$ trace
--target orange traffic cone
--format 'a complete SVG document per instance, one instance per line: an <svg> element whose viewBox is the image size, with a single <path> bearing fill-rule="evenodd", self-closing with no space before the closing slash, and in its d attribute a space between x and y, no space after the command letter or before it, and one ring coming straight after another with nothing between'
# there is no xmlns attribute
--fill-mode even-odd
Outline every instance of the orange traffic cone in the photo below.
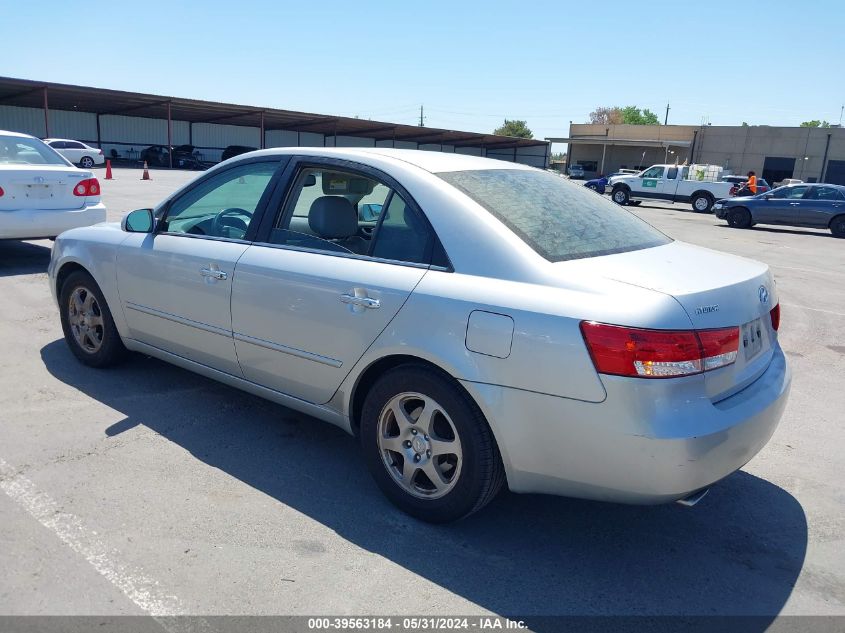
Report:
<svg viewBox="0 0 845 633"><path fill-rule="evenodd" d="M143 174L141 180L151 180L151 178L148 169L147 161L144 161L143 170Z"/></svg>
<svg viewBox="0 0 845 633"><path fill-rule="evenodd" d="M111 166L110 159L106 159L106 169L105 180L109 180L113 179L112 170Z"/></svg>

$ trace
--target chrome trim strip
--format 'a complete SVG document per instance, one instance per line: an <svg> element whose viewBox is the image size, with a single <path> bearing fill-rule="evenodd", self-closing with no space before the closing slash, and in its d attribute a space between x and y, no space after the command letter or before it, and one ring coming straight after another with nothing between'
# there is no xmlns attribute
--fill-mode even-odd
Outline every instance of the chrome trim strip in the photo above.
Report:
<svg viewBox="0 0 845 633"><path fill-rule="evenodd" d="M168 320L176 323L229 338L233 337L231 331L226 329L196 321L144 306L130 302L126 302L126 307L129 309Z"/></svg>
<svg viewBox="0 0 845 633"><path fill-rule="evenodd" d="M262 339L235 332L234 335L235 340L248 343L274 351L323 364L336 368L342 367L342 361L309 352L286 346Z"/></svg>

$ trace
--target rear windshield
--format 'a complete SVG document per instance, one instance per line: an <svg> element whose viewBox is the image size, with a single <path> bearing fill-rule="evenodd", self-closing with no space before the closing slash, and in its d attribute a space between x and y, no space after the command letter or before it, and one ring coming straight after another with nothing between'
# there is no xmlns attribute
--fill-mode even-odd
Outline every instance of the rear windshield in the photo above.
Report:
<svg viewBox="0 0 845 633"><path fill-rule="evenodd" d="M0 164L47 165L70 165L65 159L54 150L38 139L12 136L0 135Z"/></svg>
<svg viewBox="0 0 845 633"><path fill-rule="evenodd" d="M649 248L672 242L669 238L621 207L585 187L573 184L561 177L537 170L500 169L444 172L437 175L467 195L486 209L543 257L552 262L592 257Z"/></svg>

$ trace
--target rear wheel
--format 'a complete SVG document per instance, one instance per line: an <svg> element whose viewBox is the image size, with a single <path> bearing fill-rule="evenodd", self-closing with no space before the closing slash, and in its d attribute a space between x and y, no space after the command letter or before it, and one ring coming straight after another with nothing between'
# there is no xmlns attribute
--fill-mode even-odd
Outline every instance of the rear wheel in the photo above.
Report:
<svg viewBox="0 0 845 633"><path fill-rule="evenodd" d="M504 469L493 435L477 405L452 381L432 368L414 365L403 365L387 372L377 380L366 396L361 417L361 440L367 465L382 492L401 510L421 520L438 523L457 520L482 508L498 493L504 481Z"/></svg>
<svg viewBox="0 0 845 633"><path fill-rule="evenodd" d="M594 191L597 191L597 186L594 184L590 184L586 187Z"/></svg>
<svg viewBox="0 0 845 633"><path fill-rule="evenodd" d="M845 215L841 215L834 218L830 223L829 227L832 234L836 237L841 238L845 238Z"/></svg>
<svg viewBox="0 0 845 633"><path fill-rule="evenodd" d="M94 280L87 272L77 271L70 274L64 282L60 290L60 316L65 339L72 352L82 363L94 367L106 367L121 361L126 351L115 326L111 313L99 287Z"/></svg>
<svg viewBox="0 0 845 633"><path fill-rule="evenodd" d="M81 167L86 168L90 168L94 166L94 161L91 157L85 156L80 161L80 163Z"/></svg>
<svg viewBox="0 0 845 633"><path fill-rule="evenodd" d="M750 212L744 208L738 208L736 209L731 209L728 213L726 218L729 226L742 229L749 228L752 224L752 218Z"/></svg>
<svg viewBox="0 0 845 633"><path fill-rule="evenodd" d="M630 200L629 190L624 187L615 187L612 192L612 197L613 201L620 205L627 205Z"/></svg>
<svg viewBox="0 0 845 633"><path fill-rule="evenodd" d="M714 203L714 199L709 194L703 193L697 193L691 200L691 205L694 211L701 213L705 213L710 212Z"/></svg>

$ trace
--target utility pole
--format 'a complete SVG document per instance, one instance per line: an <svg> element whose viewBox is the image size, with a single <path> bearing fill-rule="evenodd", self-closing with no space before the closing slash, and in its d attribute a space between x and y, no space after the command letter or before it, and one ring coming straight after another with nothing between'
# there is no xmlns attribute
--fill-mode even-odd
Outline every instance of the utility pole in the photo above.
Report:
<svg viewBox="0 0 845 633"><path fill-rule="evenodd" d="M422 127L424 126L424 114L423 105L421 105L420 108L420 115L419 126Z"/></svg>
<svg viewBox="0 0 845 633"><path fill-rule="evenodd" d="M841 128L843 116L843 111L845 111L845 105L842 105L840 111L840 115L839 124Z"/></svg>
<svg viewBox="0 0 845 633"><path fill-rule="evenodd" d="M668 116L670 108L670 106L668 102L667 101L666 112L664 121L664 125L667 125L668 123Z"/></svg>

